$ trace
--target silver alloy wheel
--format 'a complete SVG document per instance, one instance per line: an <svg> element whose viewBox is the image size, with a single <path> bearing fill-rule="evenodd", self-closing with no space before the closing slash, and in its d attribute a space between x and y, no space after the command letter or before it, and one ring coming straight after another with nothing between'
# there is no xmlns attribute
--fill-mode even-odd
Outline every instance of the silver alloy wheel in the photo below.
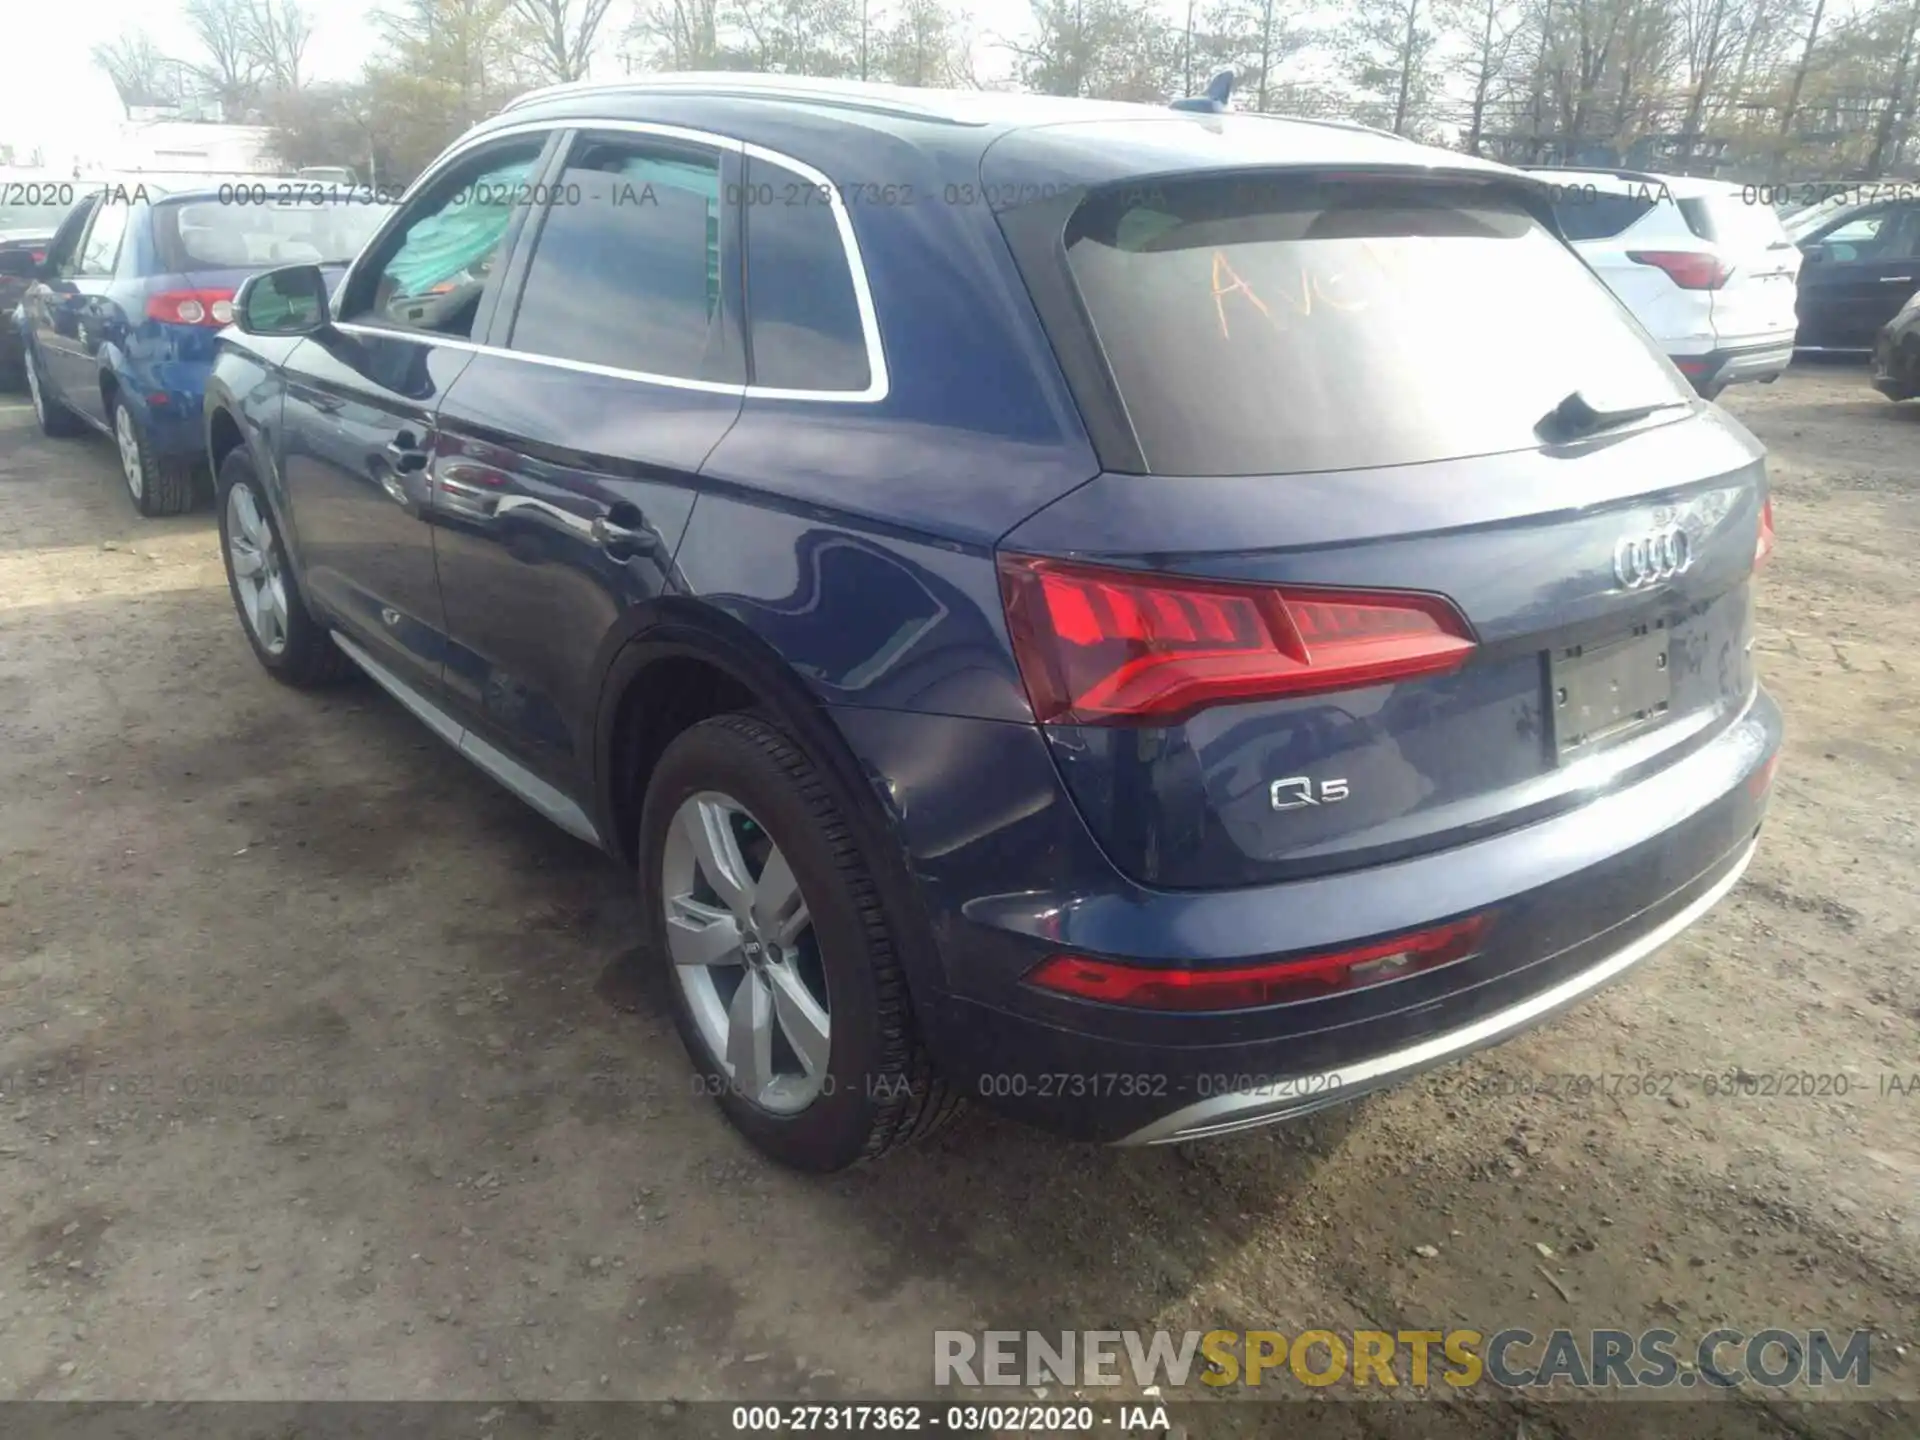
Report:
<svg viewBox="0 0 1920 1440"><path fill-rule="evenodd" d="M277 657L287 644L288 602L279 551L252 487L239 481L230 488L227 501L228 550L234 587L249 626L262 648Z"/></svg>
<svg viewBox="0 0 1920 1440"><path fill-rule="evenodd" d="M675 813L666 839L661 876L669 950L675 978L712 1058L735 1091L768 1111L789 1115L805 1109L827 1086L831 1028L827 989L807 904L787 859L745 807L724 794L708 791L690 796Z"/></svg>
<svg viewBox="0 0 1920 1440"><path fill-rule="evenodd" d="M25 353L25 366L30 394L37 421L44 427L47 419L46 403L43 395L36 362L31 348L26 348Z"/></svg>
<svg viewBox="0 0 1920 1440"><path fill-rule="evenodd" d="M119 450L125 479L131 495L137 501L141 498L144 484L144 472L141 460L139 442L129 407L123 403L115 403L115 437Z"/></svg>

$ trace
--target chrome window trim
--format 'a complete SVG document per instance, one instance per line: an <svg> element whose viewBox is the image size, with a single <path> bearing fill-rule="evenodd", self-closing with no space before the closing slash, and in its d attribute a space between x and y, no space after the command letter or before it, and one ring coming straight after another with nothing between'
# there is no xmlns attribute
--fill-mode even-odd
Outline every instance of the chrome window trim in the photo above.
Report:
<svg viewBox="0 0 1920 1440"><path fill-rule="evenodd" d="M891 385L865 265L840 188L822 172L795 159L762 146L748 143L742 146L743 155L785 169L823 190L835 221L854 288L869 368L869 382L862 391L822 391L753 386L746 391L751 398L820 400L844 403L876 403L886 398ZM749 313L749 349L751 340Z"/></svg>
<svg viewBox="0 0 1920 1440"><path fill-rule="evenodd" d="M614 367L392 326L336 320L334 328L348 334L411 338L467 352L511 358L550 367L670 388L749 399L788 400L817 403L872 404L885 400L890 391L890 380L865 264L840 190L823 172L780 152L707 131L656 122L572 117L529 121L492 130L458 141L409 187L396 204L394 224L417 193L433 184L470 152L503 137L536 133L595 131L627 132L686 142L754 158L779 167L824 190L837 227L854 288L869 368L869 384L861 391L795 389L693 379ZM382 227L351 265L334 293L344 295L356 278L361 259L372 251L385 233Z"/></svg>

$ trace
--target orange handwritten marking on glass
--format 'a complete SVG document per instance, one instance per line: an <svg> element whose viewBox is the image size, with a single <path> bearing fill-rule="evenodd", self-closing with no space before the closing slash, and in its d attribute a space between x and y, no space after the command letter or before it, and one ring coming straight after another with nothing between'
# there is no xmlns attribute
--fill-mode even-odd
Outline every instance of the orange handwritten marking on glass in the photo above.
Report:
<svg viewBox="0 0 1920 1440"><path fill-rule="evenodd" d="M1212 258L1212 293L1223 338L1232 339L1223 300L1226 296L1236 293L1243 294L1254 307L1271 322L1273 317L1267 306L1249 284L1235 272L1222 251L1216 250ZM1231 278L1232 284L1222 285L1223 274Z"/></svg>

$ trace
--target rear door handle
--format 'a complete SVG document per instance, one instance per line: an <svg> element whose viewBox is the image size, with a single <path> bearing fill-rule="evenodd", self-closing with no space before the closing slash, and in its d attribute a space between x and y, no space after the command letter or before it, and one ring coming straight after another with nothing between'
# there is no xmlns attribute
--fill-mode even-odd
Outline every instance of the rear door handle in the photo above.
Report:
<svg viewBox="0 0 1920 1440"><path fill-rule="evenodd" d="M592 537L597 544L609 548L629 548L643 543L645 536L643 531L632 529L612 521L609 517L602 515L593 520L591 528Z"/></svg>
<svg viewBox="0 0 1920 1440"><path fill-rule="evenodd" d="M593 541L615 558L626 558L636 551L646 549L651 539L644 517L637 507L629 502L621 501L613 504L607 512L596 516L590 524Z"/></svg>
<svg viewBox="0 0 1920 1440"><path fill-rule="evenodd" d="M411 431L401 431L385 448L386 455L397 472L410 473L424 469L429 459L428 452L420 447L420 443Z"/></svg>
<svg viewBox="0 0 1920 1440"><path fill-rule="evenodd" d="M1915 277L1910 275L1906 276L1887 276L1881 277L1881 283L1913 283Z"/></svg>

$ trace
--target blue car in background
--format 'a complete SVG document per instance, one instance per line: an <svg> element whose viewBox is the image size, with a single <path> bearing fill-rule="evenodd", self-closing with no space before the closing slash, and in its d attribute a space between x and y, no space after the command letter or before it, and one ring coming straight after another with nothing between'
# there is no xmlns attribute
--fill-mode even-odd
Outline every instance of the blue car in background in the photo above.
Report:
<svg viewBox="0 0 1920 1440"><path fill-rule="evenodd" d="M215 335L231 320L234 291L252 273L292 262L341 269L385 218L389 206L341 189L300 182L249 180L168 192L150 183L131 180L90 187L61 222L16 312L26 376L39 425L50 436L77 435L90 426L115 438L129 492L142 515L174 514L191 508L205 451L201 417L204 384L215 354Z"/></svg>

